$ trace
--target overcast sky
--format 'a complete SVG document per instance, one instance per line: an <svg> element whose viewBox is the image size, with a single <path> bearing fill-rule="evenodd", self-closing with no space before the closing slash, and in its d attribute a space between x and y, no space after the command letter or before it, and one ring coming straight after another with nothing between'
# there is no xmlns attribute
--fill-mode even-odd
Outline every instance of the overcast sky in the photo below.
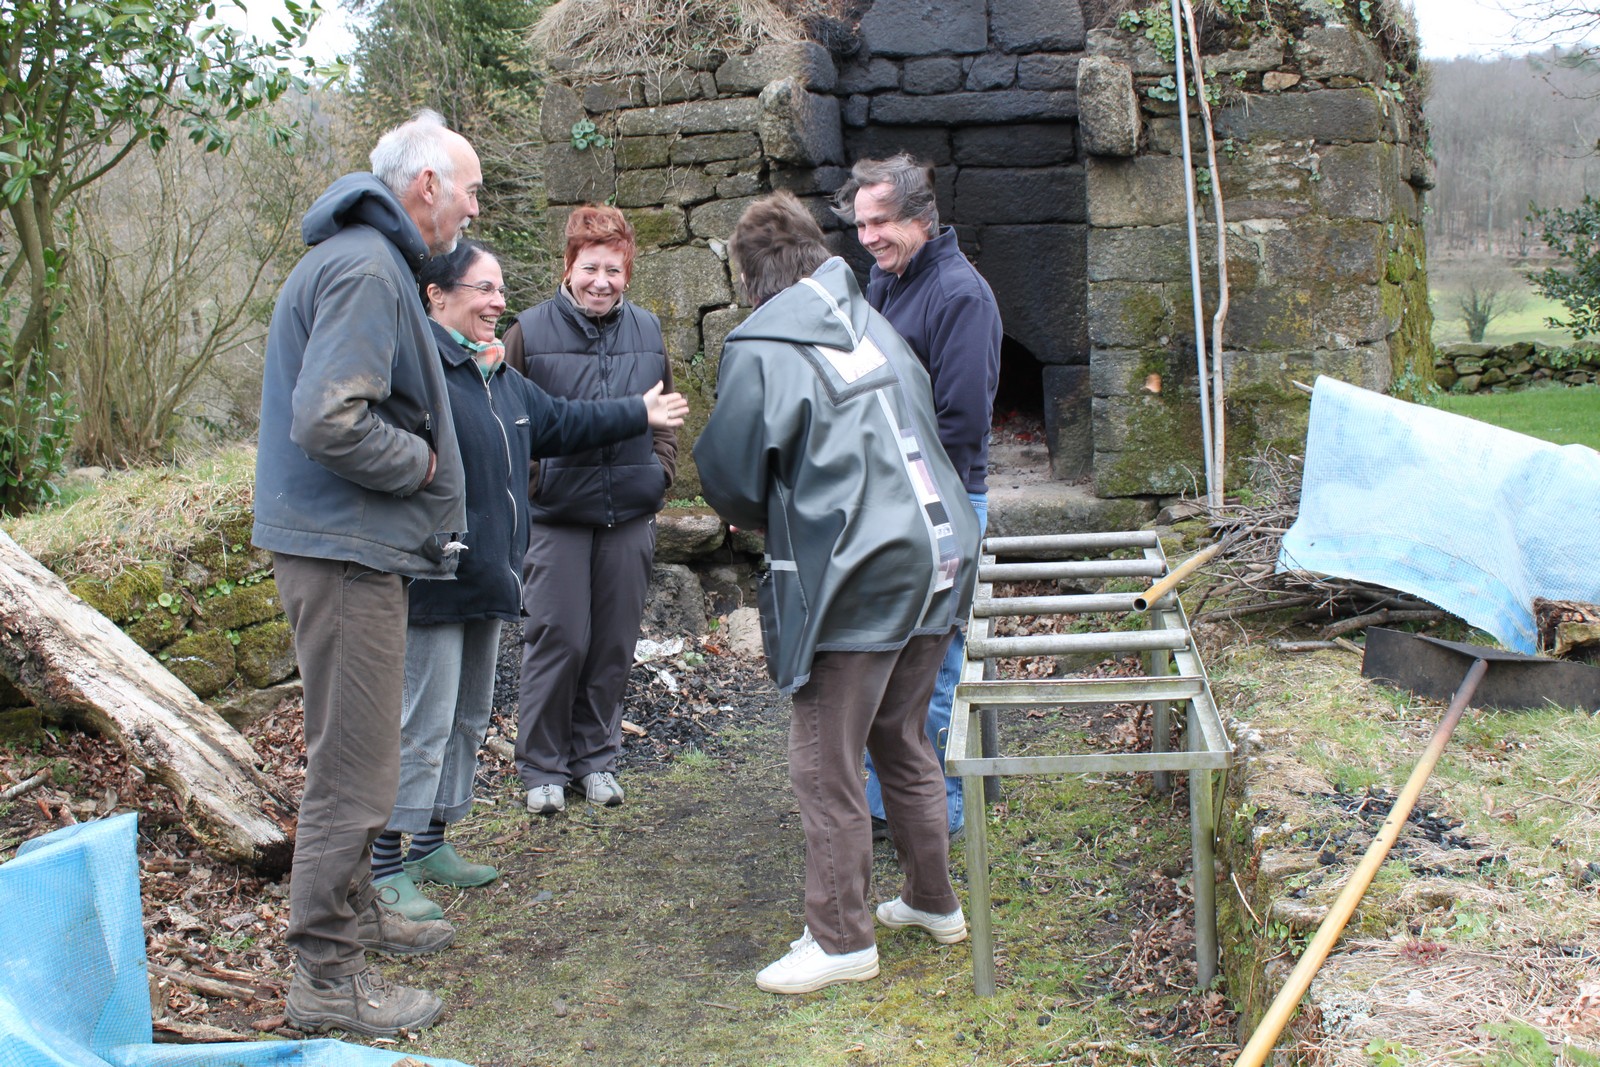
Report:
<svg viewBox="0 0 1600 1067"><path fill-rule="evenodd" d="M1428 58L1447 58L1465 55L1489 55L1506 51L1520 52L1572 41L1539 42L1537 25L1516 18L1511 12L1530 9L1532 5L1514 0L1411 0L1421 33L1423 55ZM354 47L346 18L335 0L322 0L327 11L312 34L310 53L325 61ZM250 10L249 24L256 33L270 33L270 17L282 11L276 0L242 0Z"/></svg>
<svg viewBox="0 0 1600 1067"><path fill-rule="evenodd" d="M1537 5L1509 0L1411 0L1422 40L1422 52L1425 58L1448 58L1466 55L1490 55L1501 52L1520 52L1547 47L1552 44L1573 44L1571 37L1541 41L1541 27L1528 19L1518 19L1514 12L1535 9Z"/></svg>

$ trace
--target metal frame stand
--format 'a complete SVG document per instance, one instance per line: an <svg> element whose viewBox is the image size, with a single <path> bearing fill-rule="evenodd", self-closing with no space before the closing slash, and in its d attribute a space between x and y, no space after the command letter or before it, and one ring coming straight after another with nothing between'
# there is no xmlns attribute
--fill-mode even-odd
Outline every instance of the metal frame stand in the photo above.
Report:
<svg viewBox="0 0 1600 1067"><path fill-rule="evenodd" d="M1234 752L1218 715L1184 610L1173 594L1149 606L1149 630L1011 637L991 637L994 618L1005 616L1133 612L1134 593L996 598L993 582L1072 577L1164 577L1169 571L1158 537L1150 531L986 539L966 643L967 660L955 692L945 773L963 778L974 983L978 995L994 995L995 977L985 780L1007 775L1153 771L1157 790L1168 791L1171 771L1188 773L1198 978L1203 987L1215 978L1218 962L1215 896L1214 773L1230 768ZM998 713L1028 706L1149 702L1152 708L1154 734L1152 752L1005 757L999 751ZM988 661L1000 657L1077 653L1144 654L1144 677L996 680ZM1184 751L1168 750L1172 706L1180 702L1187 709ZM1125 549L1141 549L1142 559L1063 559ZM996 564L997 555L1037 559L1041 562Z"/></svg>

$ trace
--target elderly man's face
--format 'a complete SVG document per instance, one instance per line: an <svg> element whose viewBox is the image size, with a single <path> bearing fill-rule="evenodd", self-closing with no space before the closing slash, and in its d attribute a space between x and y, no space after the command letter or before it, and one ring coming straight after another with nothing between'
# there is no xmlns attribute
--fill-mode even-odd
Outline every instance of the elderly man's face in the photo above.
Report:
<svg viewBox="0 0 1600 1067"><path fill-rule="evenodd" d="M879 267L886 272L897 276L903 274L912 257L929 239L925 226L916 220L897 218L892 205L893 187L886 182L862 186L855 195L854 204L858 240L873 257Z"/></svg>
<svg viewBox="0 0 1600 1067"><path fill-rule="evenodd" d="M478 195L483 182L478 156L465 139L456 136L450 144L450 153L454 166L454 174L448 179L435 175L437 192L431 214L433 234L429 242L431 255L443 255L453 251L472 220L479 215Z"/></svg>

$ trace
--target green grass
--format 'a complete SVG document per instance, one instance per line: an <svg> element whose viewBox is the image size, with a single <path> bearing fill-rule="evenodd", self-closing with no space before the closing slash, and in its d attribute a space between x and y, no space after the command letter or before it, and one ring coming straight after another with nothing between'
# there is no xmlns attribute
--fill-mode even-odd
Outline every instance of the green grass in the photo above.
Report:
<svg viewBox="0 0 1600 1067"><path fill-rule="evenodd" d="M1600 451L1600 386L1554 387L1495 394L1441 395L1432 402L1437 408L1558 444L1581 444Z"/></svg>

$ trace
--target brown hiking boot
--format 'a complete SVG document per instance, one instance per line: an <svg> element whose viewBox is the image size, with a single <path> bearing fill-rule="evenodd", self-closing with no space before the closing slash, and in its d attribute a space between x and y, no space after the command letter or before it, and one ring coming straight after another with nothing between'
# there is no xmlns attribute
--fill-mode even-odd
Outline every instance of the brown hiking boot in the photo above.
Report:
<svg viewBox="0 0 1600 1067"><path fill-rule="evenodd" d="M314 977L297 962L287 997L286 1018L297 1029L313 1032L335 1029L376 1037L393 1037L403 1030L418 1030L432 1025L443 1011L442 999L426 991L391 984L372 966L352 975L326 979Z"/></svg>
<svg viewBox="0 0 1600 1067"><path fill-rule="evenodd" d="M379 904L383 897L380 890L380 897L365 911L358 915L358 941L368 950L392 956L430 953L444 949L452 943L455 931L452 925L445 919L412 920Z"/></svg>

